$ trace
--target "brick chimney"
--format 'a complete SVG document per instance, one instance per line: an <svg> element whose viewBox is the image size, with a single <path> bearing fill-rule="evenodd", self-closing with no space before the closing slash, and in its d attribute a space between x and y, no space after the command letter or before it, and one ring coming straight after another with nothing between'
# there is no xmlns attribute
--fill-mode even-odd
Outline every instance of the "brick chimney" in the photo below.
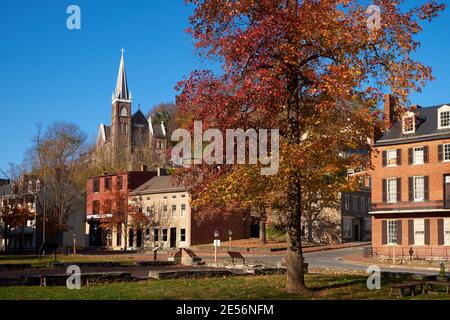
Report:
<svg viewBox="0 0 450 320"><path fill-rule="evenodd" d="M384 98L384 104L383 125L383 129L386 130L390 129L394 123L395 119L395 98L394 96L390 94L386 94Z"/></svg>

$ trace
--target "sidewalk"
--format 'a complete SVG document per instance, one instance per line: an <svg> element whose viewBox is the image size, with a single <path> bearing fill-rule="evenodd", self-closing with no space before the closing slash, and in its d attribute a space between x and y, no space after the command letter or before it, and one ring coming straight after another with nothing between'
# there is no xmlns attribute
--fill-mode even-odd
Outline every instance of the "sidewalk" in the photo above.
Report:
<svg viewBox="0 0 450 320"><path fill-rule="evenodd" d="M399 260L393 265L392 261L386 260L382 260L370 258L365 258L360 254L352 254L343 257L339 259L341 262L354 264L362 266L366 266L377 265L381 267L387 268L398 269L409 269L412 271L416 270L418 271L422 270L433 271L440 271L440 261L422 261L424 260L416 261L403 261L402 264ZM446 261L446 267L447 269L450 263Z"/></svg>

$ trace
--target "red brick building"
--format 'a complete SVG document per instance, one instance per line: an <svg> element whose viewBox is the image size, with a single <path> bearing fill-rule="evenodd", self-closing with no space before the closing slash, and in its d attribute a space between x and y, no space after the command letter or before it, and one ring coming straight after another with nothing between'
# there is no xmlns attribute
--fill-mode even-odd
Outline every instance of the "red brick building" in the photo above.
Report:
<svg viewBox="0 0 450 320"><path fill-rule="evenodd" d="M397 256L407 259L448 259L450 255L450 105L441 105L424 108L417 106L397 117L394 111L394 99L388 95L385 100L384 121L384 135L375 142L372 157L373 170L372 175L372 243L374 255L381 257Z"/></svg>
<svg viewBox="0 0 450 320"><path fill-rule="evenodd" d="M128 199L129 193L157 175L157 172L146 171L145 166L142 171L131 171L114 174L106 174L99 176L89 178L87 184L87 200L86 207L89 236L89 241L88 245L91 247L105 247L109 248L122 247L125 240L121 238L123 233L120 229L125 226L118 225L115 230L104 229L101 225L102 219L109 218L112 216L112 212L117 212L121 210L125 210Z"/></svg>

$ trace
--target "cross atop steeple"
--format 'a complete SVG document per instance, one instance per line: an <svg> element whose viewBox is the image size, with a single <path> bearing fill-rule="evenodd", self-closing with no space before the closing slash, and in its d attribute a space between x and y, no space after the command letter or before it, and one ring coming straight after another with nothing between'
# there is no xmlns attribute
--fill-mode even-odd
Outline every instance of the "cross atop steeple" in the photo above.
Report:
<svg viewBox="0 0 450 320"><path fill-rule="evenodd" d="M114 97L114 99L129 100L131 100L131 97L129 93L126 75L124 60L124 54L125 50L123 48L119 51L121 51L121 58L118 75Z"/></svg>

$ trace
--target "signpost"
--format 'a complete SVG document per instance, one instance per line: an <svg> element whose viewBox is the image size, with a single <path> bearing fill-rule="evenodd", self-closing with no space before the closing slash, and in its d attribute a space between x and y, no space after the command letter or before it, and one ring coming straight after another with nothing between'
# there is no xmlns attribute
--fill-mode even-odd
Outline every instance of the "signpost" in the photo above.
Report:
<svg viewBox="0 0 450 320"><path fill-rule="evenodd" d="M214 255L214 259L216 266L217 264L217 253L218 247L220 247L219 231L215 230L217 231L214 231L214 249L215 254Z"/></svg>

